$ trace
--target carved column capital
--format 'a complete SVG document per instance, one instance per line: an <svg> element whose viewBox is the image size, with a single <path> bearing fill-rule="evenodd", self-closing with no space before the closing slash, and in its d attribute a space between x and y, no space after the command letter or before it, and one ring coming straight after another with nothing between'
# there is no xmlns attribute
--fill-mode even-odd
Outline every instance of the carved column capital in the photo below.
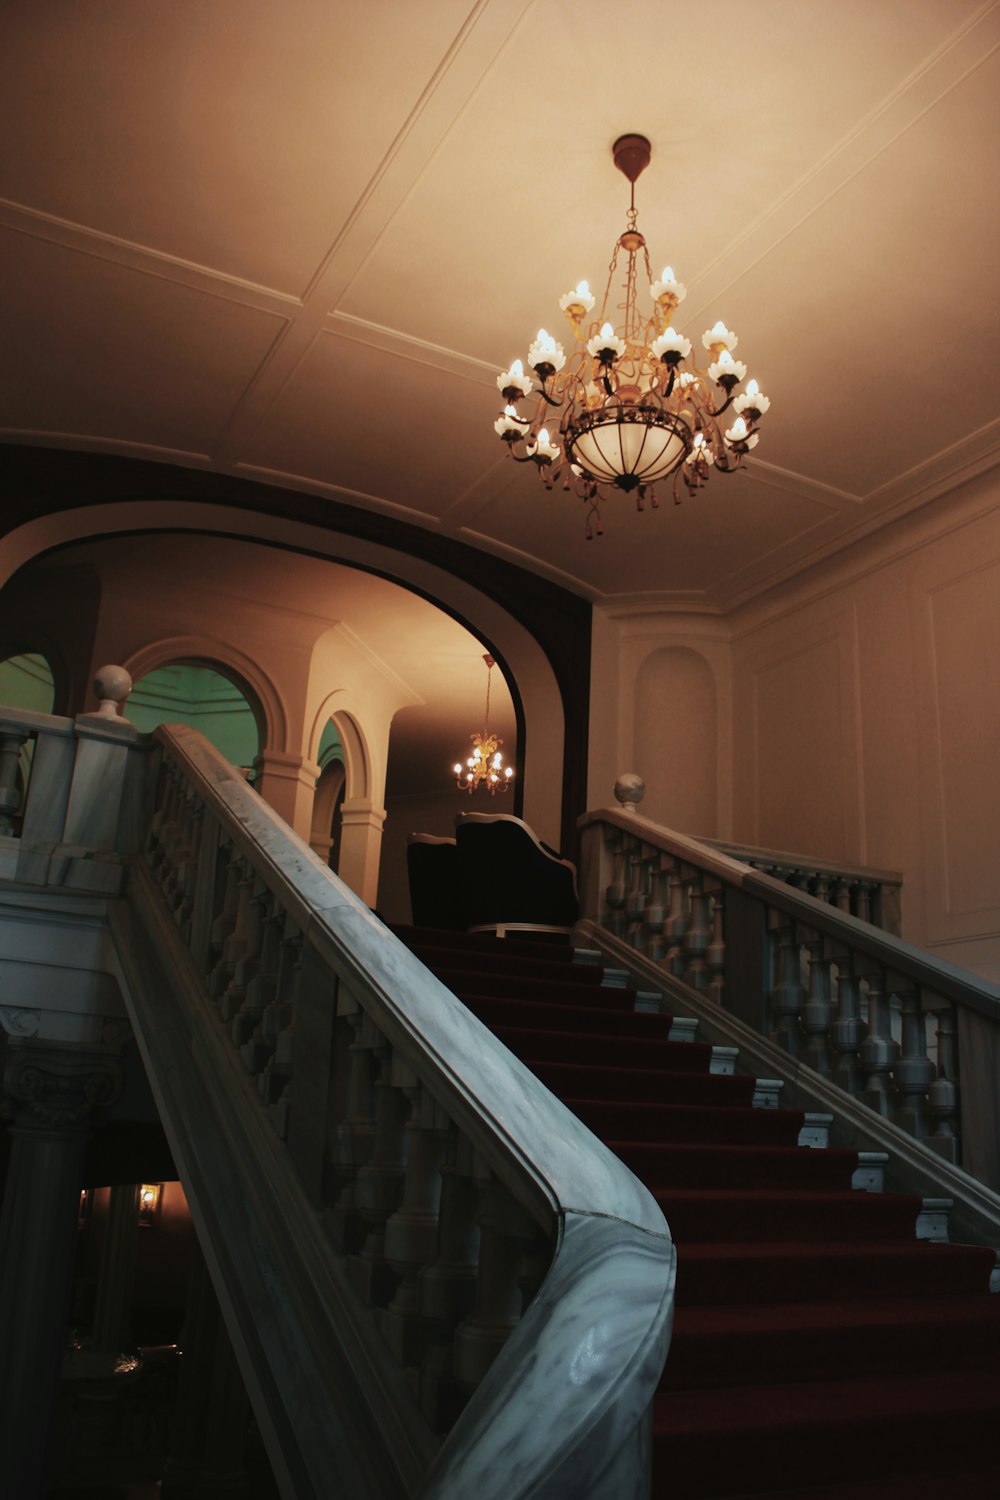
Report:
<svg viewBox="0 0 1000 1500"><path fill-rule="evenodd" d="M0 1056L0 1115L13 1129L64 1132L86 1131L95 1123L101 1112L113 1105L121 1095L124 1083L123 1065L114 1053L57 1045L19 1037L11 1038Z"/></svg>

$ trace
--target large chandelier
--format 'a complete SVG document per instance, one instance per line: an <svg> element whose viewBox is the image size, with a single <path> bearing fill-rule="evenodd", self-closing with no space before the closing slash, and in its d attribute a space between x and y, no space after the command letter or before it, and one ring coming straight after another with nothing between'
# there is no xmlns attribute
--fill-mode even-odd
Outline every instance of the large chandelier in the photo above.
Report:
<svg viewBox="0 0 1000 1500"><path fill-rule="evenodd" d="M651 149L647 138L633 134L620 137L613 146L614 161L632 186L626 227L615 245L599 314L586 323L596 304L586 280L559 299L576 339L570 354L543 328L529 348L527 374L520 359L496 379L506 406L494 426L516 462L534 462L547 489L558 479L587 503L587 538L603 532L599 504L617 491L636 494L637 509L658 505L656 486L673 475L672 498L679 504L682 484L692 493L706 481L712 468L732 473L758 441L757 425L771 404L753 379L737 394L747 366L733 355L739 338L720 321L701 338L710 363L703 373L691 359L692 342L673 327L672 317L687 292L669 266L654 280L644 236L636 229L635 181L650 161ZM642 271L654 305L648 319L639 310L637 292ZM613 285L621 288L623 299L612 304L620 319L614 327L608 313ZM522 415L517 405L538 389L532 415ZM719 420L731 412L731 427ZM546 422L559 423L557 436Z"/></svg>
<svg viewBox="0 0 1000 1500"><path fill-rule="evenodd" d="M492 796L508 788L515 772L510 766L504 766L500 747L504 741L489 731L489 718L491 675L496 660L489 654L485 654L483 658L487 668L487 685L483 729L471 735L472 753L464 763L456 762L453 768L457 786L461 789L473 793L483 784Z"/></svg>

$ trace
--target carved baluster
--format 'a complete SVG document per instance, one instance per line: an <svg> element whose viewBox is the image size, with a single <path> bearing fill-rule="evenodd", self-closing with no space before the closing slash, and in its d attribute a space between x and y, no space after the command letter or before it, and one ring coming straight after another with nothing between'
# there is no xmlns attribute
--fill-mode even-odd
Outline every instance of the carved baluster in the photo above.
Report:
<svg viewBox="0 0 1000 1500"><path fill-rule="evenodd" d="M30 774L31 758L34 748L32 737L29 733L10 728L0 731L0 834L13 834L19 831L20 815L23 811L22 798L27 799L27 781ZM22 785L19 786L19 772L23 773L21 777Z"/></svg>
<svg viewBox="0 0 1000 1500"><path fill-rule="evenodd" d="M848 881L838 878L834 883L833 890L833 903L837 909L846 914L851 914L851 887Z"/></svg>
<svg viewBox="0 0 1000 1500"><path fill-rule="evenodd" d="M223 993L229 981L231 971L226 966L226 947L236 923L239 899L241 867L241 858L233 845L219 849L219 860L225 871L221 909L211 925L209 940L209 959L211 966L208 982L208 992L214 997Z"/></svg>
<svg viewBox="0 0 1000 1500"><path fill-rule="evenodd" d="M811 1068L825 1075L830 1074L832 1065L830 1039L833 990L831 969L833 961L826 941L819 931L811 928L804 931L803 940L808 952L808 993L802 1012L802 1027L805 1034L804 1059Z"/></svg>
<svg viewBox="0 0 1000 1500"><path fill-rule="evenodd" d="M273 1049L257 1080L258 1090L269 1110L276 1130L283 1139L287 1137L291 1099L294 1032L302 979L303 933L289 922L286 927L281 942L276 997L268 1008L268 1036L273 1035Z"/></svg>
<svg viewBox="0 0 1000 1500"><path fill-rule="evenodd" d="M688 921L688 885L682 875L682 869L678 862L672 862L669 875L670 908L663 928L667 946L662 965L677 978L682 976L684 968L684 939Z"/></svg>
<svg viewBox="0 0 1000 1500"><path fill-rule="evenodd" d="M222 951L212 975L210 990L212 997L221 1007L239 961L244 954L248 933L248 909L253 887L253 873L247 860L235 855L236 871L236 908L231 929L223 944Z"/></svg>
<svg viewBox="0 0 1000 1500"><path fill-rule="evenodd" d="M936 1010L938 1051L937 1076L928 1088L928 1110L935 1129L927 1142L954 1164L961 1160L960 1125L960 1093L959 1089L957 1019L955 1007L941 1002L943 1008Z"/></svg>
<svg viewBox="0 0 1000 1500"><path fill-rule="evenodd" d="M239 1047L248 1039L260 1016L243 1016L248 986L259 971L269 894L262 879L247 865L241 884L241 911L236 930L242 930L242 950L234 965L232 975L220 1000L220 1013L228 1025L234 1042Z"/></svg>
<svg viewBox="0 0 1000 1500"><path fill-rule="evenodd" d="M177 924L185 938L189 936L193 910L200 825L203 808L194 791L187 783L182 782L178 785L169 874L162 885Z"/></svg>
<svg viewBox="0 0 1000 1500"><path fill-rule="evenodd" d="M812 893L816 899L828 904L832 904L832 894L829 876L819 871L812 882Z"/></svg>
<svg viewBox="0 0 1000 1500"><path fill-rule="evenodd" d="M891 1034L891 1009L881 966L867 961L862 971L867 992L867 1026L864 1040L859 1050L859 1059L865 1078L865 1084L860 1096L865 1103L882 1115L889 1115L894 1104L894 1091L891 1080L891 1074L899 1054L899 1048Z"/></svg>
<svg viewBox="0 0 1000 1500"><path fill-rule="evenodd" d="M624 909L626 897L626 840L624 834L616 829L607 842L611 851L613 864L611 881L606 892L608 911L603 923L617 936L622 936L625 929Z"/></svg>
<svg viewBox="0 0 1000 1500"><path fill-rule="evenodd" d="M371 1160L375 1136L375 1057L368 1037L363 1036L364 1013L348 986L341 981L337 988L337 1016L350 1027L351 1040L348 1046L348 1072L345 1113L342 1120L336 1123L331 1144L331 1155L340 1187L335 1204L328 1217L334 1244L343 1253L352 1254L360 1249L364 1237L363 1224L358 1211L356 1185L357 1172Z"/></svg>
<svg viewBox="0 0 1000 1500"><path fill-rule="evenodd" d="M480 1209L478 1217L480 1232L476 1304L473 1313L459 1324L454 1341L454 1368L457 1381L472 1390L479 1384L520 1319L524 1307L520 1283L524 1242L534 1240L535 1228L528 1215L514 1202L506 1188L481 1166L478 1172Z"/></svg>
<svg viewBox="0 0 1000 1500"><path fill-rule="evenodd" d="M768 910L768 924L771 937L773 971L778 978L770 993L771 1013L773 1028L770 1034L771 1040L794 1056L801 1050L801 1032L799 1018L807 993L802 982L800 941L794 919L772 909Z"/></svg>
<svg viewBox="0 0 1000 1500"><path fill-rule="evenodd" d="M855 888L855 899L854 914L859 920L871 922L871 904L872 882L865 880L859 880Z"/></svg>
<svg viewBox="0 0 1000 1500"><path fill-rule="evenodd" d="M442 1181L441 1167L445 1144L438 1125L433 1097L421 1086L413 1072L395 1060L393 1068L394 1083L404 1092L412 1108L406 1126L406 1165L402 1199L398 1210L386 1221L385 1252L388 1263L400 1279L393 1300L379 1318L380 1327L397 1361L406 1367L418 1365L429 1348L433 1330L421 1307L420 1275L435 1259L438 1243L438 1223Z"/></svg>
<svg viewBox="0 0 1000 1500"><path fill-rule="evenodd" d="M712 932L706 955L709 977L707 997L722 1008L725 1002L725 979L726 953L724 937L724 911L725 889L720 883L709 887L712 891L711 904Z"/></svg>
<svg viewBox="0 0 1000 1500"><path fill-rule="evenodd" d="M655 962L662 962L666 949L664 930L668 907L669 879L671 864L670 857L656 851L651 867L650 897L645 913L645 952Z"/></svg>
<svg viewBox="0 0 1000 1500"><path fill-rule="evenodd" d="M899 1096L899 1103L893 1113L894 1122L918 1138L923 1138L928 1132L927 1092L935 1076L934 1065L927 1055L927 1032L920 994L916 988L905 984L895 987L901 1009L901 1054L893 1070L893 1077Z"/></svg>
<svg viewBox="0 0 1000 1500"><path fill-rule="evenodd" d="M472 1148L439 1109L438 1117L444 1152L441 1169L442 1185L439 1212L438 1248L435 1260L420 1273L421 1311L431 1327L431 1342L420 1373L420 1402L424 1415L436 1432L449 1431L468 1399L469 1390L456 1380L453 1363L454 1334L461 1320L472 1315L475 1305L480 1232L478 1221L478 1187L473 1175L475 1164Z"/></svg>
<svg viewBox="0 0 1000 1500"><path fill-rule="evenodd" d="M257 971L248 981L243 1010L239 1019L241 1024L252 1016L258 1017L251 1034L241 1047L241 1057L249 1072L255 1075L260 1074L273 1055L278 1035L292 1022L291 1002L286 998L283 1004L279 998L279 974L282 950L281 943L285 915L276 898L265 890L262 894L262 930Z"/></svg>
<svg viewBox="0 0 1000 1500"><path fill-rule="evenodd" d="M361 1034L363 1042L371 1046L376 1055L378 1072L375 1084L375 1135L371 1159L358 1171L356 1179L356 1204L366 1229L366 1239L359 1253L349 1259L348 1265L357 1290L366 1303L385 1306L395 1291L397 1279L385 1256L385 1226L389 1217L398 1207L405 1174L405 1124L409 1111L405 1094L392 1084L392 1053L389 1044L378 1032L366 1013L362 1021Z"/></svg>
<svg viewBox="0 0 1000 1500"><path fill-rule="evenodd" d="M861 1016L861 980L855 969L849 950L839 949L837 960L837 1014L831 1030L831 1041L837 1056L833 1074L834 1081L847 1092L853 1095L860 1093L863 1083L858 1061L858 1056L863 1034L863 1022Z"/></svg>
<svg viewBox="0 0 1000 1500"><path fill-rule="evenodd" d="M685 983L702 993L708 989L710 974L706 958L708 947L712 937L711 896L705 880L697 870L686 868L684 872L690 879L690 919L684 937L685 966L683 976Z"/></svg>
<svg viewBox="0 0 1000 1500"><path fill-rule="evenodd" d="M625 907L627 926L624 940L634 948L641 949L645 912L649 894L648 887L649 867L644 848L640 843L632 841L628 851L629 873L629 885Z"/></svg>

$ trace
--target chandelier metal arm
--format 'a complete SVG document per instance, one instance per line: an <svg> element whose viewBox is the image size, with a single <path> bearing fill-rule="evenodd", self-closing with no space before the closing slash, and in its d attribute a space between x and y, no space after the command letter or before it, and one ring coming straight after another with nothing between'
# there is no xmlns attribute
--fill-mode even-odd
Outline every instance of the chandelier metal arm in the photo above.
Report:
<svg viewBox="0 0 1000 1500"><path fill-rule="evenodd" d="M748 367L732 354L740 340L720 321L701 337L710 362L703 372L692 359L692 341L673 327L674 314L687 293L668 265L654 281L646 239L638 229L634 183L650 160L649 142L640 135L620 136L613 149L615 163L632 184L625 228L615 241L599 315L589 323L596 301L585 281L559 299L573 332L575 347L569 350L541 328L527 358L534 384L518 359L496 381L508 407L494 425L516 463L534 462L547 489L563 475L563 489L574 491L587 506L586 536L601 535L600 501L614 494L635 492L637 509L657 505L657 484L671 482L674 501L680 504L682 483L691 494L707 481L713 468L734 473L758 441L757 424L771 404L753 379L737 397ZM644 270L653 302L651 317L640 312L637 295ZM517 404L534 390L535 408L532 419L517 416ZM561 410L555 441L546 424L547 408ZM733 407L734 425L724 431L720 420ZM617 328L606 319L609 307L620 318ZM713 385L725 394L718 406ZM523 441L531 451L514 452Z"/></svg>

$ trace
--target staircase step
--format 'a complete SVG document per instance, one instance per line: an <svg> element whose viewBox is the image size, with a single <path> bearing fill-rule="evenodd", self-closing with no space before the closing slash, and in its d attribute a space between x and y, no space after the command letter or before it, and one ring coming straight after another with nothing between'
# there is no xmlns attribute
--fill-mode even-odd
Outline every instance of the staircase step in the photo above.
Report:
<svg viewBox="0 0 1000 1500"><path fill-rule="evenodd" d="M581 1037L615 1037L626 1041L669 1040L671 1017L637 1013L631 1009L616 1009L612 1006L567 1005L560 997L547 1004L535 999L518 1000L476 992L467 992L454 985L456 992L469 1009L489 1026L538 1027L544 1030L559 1029L570 1041Z"/></svg>
<svg viewBox="0 0 1000 1500"><path fill-rule="evenodd" d="M857 1152L844 1150L810 1151L794 1146L779 1146L651 1143L646 1141L607 1139L606 1144L653 1190L676 1186L695 1187L774 1188L798 1186L809 1188L820 1186L835 1189L848 1187L857 1162ZM771 1112L761 1112L762 1119L771 1118Z"/></svg>
<svg viewBox="0 0 1000 1500"><path fill-rule="evenodd" d="M773 1492L776 1476L788 1487L809 1485L820 1469L828 1484L862 1474L866 1481L901 1477L918 1462L926 1473L982 1468L995 1462L996 1411L1000 1405L1000 1373L976 1369L968 1372L930 1370L884 1378L857 1374L845 1379L693 1391L666 1391L654 1400L654 1500L684 1496L686 1500L702 1500L723 1495Z"/></svg>
<svg viewBox="0 0 1000 1500"><path fill-rule="evenodd" d="M568 1097L563 1102L597 1134L607 1140L616 1137L633 1142L670 1143L687 1142L744 1144L751 1141L757 1144L795 1146L803 1128L804 1114L796 1111L759 1111L752 1108L717 1107L679 1103L621 1102Z"/></svg>
<svg viewBox="0 0 1000 1500"><path fill-rule="evenodd" d="M831 1298L916 1297L986 1293L992 1253L979 1247L895 1241L766 1242L697 1244L689 1243L678 1245L677 1305L811 1302Z"/></svg>
<svg viewBox="0 0 1000 1500"><path fill-rule="evenodd" d="M530 1066L544 1062L572 1062L598 1066L649 1068L659 1066L671 1072L708 1073L711 1061L711 1048L704 1044L653 1039L646 1037L627 1038L597 1035L581 1035L565 1030L539 1030L530 1026L519 1027L504 1024L493 1027L496 1035Z"/></svg>
<svg viewBox="0 0 1000 1500"><path fill-rule="evenodd" d="M636 1102L702 1103L736 1106L749 1105L754 1096L754 1081L746 1076L720 1076L707 1073L707 1047L702 1070L669 1071L652 1068L633 1068L571 1063L560 1060L533 1063L536 1074L560 1099L572 1096L600 1099L629 1098ZM684 1057L692 1044L684 1042L677 1044L685 1048ZM670 1041L676 1042L671 1030Z"/></svg>
<svg viewBox="0 0 1000 1500"><path fill-rule="evenodd" d="M967 1295L920 1299L889 1298L793 1303L677 1307L668 1360L659 1389L672 1389L849 1377L857 1373L860 1361L867 1375L880 1371L966 1367L1000 1370L1000 1305L979 1296Z"/></svg>
<svg viewBox="0 0 1000 1500"><path fill-rule="evenodd" d="M823 1243L832 1240L870 1241L895 1239L912 1243L921 1202L917 1196L860 1194L853 1191L713 1189L666 1188L655 1194L676 1242L710 1243L792 1240Z"/></svg>

